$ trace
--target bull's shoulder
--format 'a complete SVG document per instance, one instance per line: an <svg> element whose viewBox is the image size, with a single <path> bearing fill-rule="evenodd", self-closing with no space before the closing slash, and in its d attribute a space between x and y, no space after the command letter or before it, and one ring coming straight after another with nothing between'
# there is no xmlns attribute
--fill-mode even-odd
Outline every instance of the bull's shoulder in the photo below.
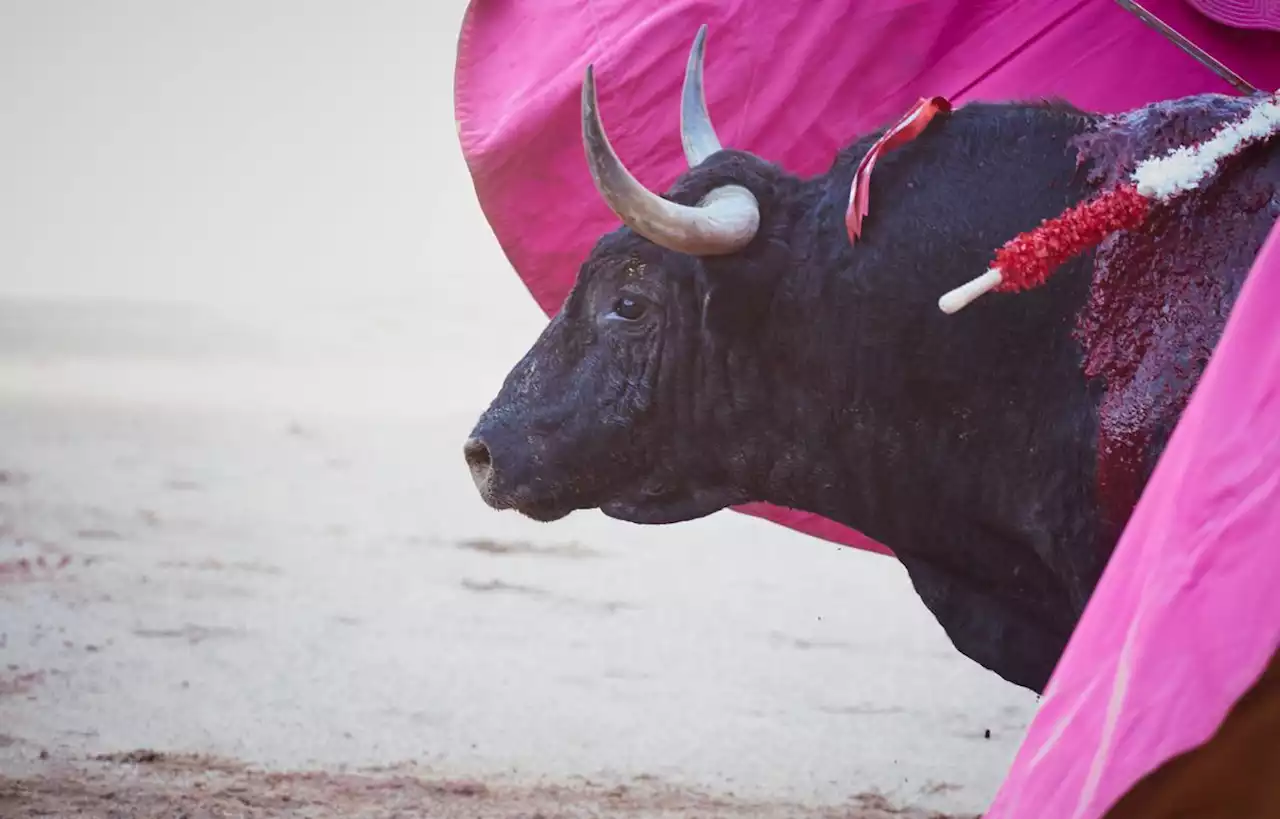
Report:
<svg viewBox="0 0 1280 819"><path fill-rule="evenodd" d="M1118 516L1135 501L1218 343L1241 288L1262 245L1280 216L1280 145L1262 143L1227 159L1204 185L1166 205L1156 205L1141 228L1113 235L1097 249L1089 298L1078 319L1077 335L1085 358L1086 375L1105 382L1105 396L1099 410L1104 491ZM1221 126L1246 115L1252 100L1222 95L1202 95L1152 105L1108 119L1078 140L1082 162L1088 165L1092 183L1101 189L1122 182L1143 159L1207 139Z"/></svg>

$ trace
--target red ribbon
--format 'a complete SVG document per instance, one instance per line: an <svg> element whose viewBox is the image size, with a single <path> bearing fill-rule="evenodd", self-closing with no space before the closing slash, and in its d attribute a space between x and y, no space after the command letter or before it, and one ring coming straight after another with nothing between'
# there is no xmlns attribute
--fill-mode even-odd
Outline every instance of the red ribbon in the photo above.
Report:
<svg viewBox="0 0 1280 819"><path fill-rule="evenodd" d="M917 137L937 114L950 112L952 106L945 97L920 98L914 108L882 135L867 152L859 164L853 180L846 216L846 227L852 244L860 237L862 221L869 209L870 175L879 156L883 153L901 146Z"/></svg>

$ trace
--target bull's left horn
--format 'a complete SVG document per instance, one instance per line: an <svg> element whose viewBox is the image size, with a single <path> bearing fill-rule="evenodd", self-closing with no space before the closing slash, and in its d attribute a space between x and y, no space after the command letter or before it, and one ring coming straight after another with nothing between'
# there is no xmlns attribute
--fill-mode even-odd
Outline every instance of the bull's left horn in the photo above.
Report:
<svg viewBox="0 0 1280 819"><path fill-rule="evenodd" d="M680 114L682 143L689 166L693 168L723 148L717 136L706 105L704 79L705 44L707 27L704 23L699 29L689 55L682 93Z"/></svg>
<svg viewBox="0 0 1280 819"><path fill-rule="evenodd" d="M759 227L759 205L753 194L743 186L729 185L712 190L697 206L691 207L672 202L649 191L635 179L620 161L608 140L600 118L592 65L587 66L582 93L582 117L585 151L595 185L613 211L626 225L654 243L674 251L701 256L724 255L738 251L750 243Z"/></svg>

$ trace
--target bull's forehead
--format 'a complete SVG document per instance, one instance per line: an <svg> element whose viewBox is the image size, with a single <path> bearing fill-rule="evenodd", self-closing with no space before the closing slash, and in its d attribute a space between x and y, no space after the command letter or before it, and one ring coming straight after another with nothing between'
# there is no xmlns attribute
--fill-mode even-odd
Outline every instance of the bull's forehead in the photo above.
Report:
<svg viewBox="0 0 1280 819"><path fill-rule="evenodd" d="M698 265L697 258L663 248L636 234L627 227L601 238L584 268L581 279L584 283L616 286L627 283L645 283L656 284L661 277L673 274L686 273Z"/></svg>

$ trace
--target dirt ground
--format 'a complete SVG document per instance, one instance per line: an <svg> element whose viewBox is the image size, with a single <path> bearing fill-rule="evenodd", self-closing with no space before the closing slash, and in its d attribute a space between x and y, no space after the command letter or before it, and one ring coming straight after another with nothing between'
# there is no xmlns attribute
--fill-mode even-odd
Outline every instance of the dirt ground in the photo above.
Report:
<svg viewBox="0 0 1280 819"><path fill-rule="evenodd" d="M896 807L961 814L983 810L1008 766L1035 701L954 652L890 560L809 541L744 516L726 515L678 529L644 529L586 515L546 528L485 509L453 463L467 417L408 423L380 413L367 418L269 414L9 398L0 405L0 772L7 779L0 817L21 816L477 816L874 816L881 803L854 797L875 792ZM142 765L118 755L145 748L171 754ZM485 782L483 793L459 793L439 782ZM198 767L191 760L237 760Z"/></svg>
<svg viewBox="0 0 1280 819"><path fill-rule="evenodd" d="M49 765L44 772L24 778L0 777L0 814L9 819L52 817L107 819L295 819L418 819L575 819L600 816L663 819L670 817L751 817L755 819L938 819L952 815L896 808L880 794L862 794L842 806L816 808L790 803L749 801L670 786L652 778L638 778L629 785L610 786L584 779L570 784L539 785L442 779L407 769L372 770L350 773L261 771L232 761L198 755L170 755L144 750L104 756L77 764Z"/></svg>

